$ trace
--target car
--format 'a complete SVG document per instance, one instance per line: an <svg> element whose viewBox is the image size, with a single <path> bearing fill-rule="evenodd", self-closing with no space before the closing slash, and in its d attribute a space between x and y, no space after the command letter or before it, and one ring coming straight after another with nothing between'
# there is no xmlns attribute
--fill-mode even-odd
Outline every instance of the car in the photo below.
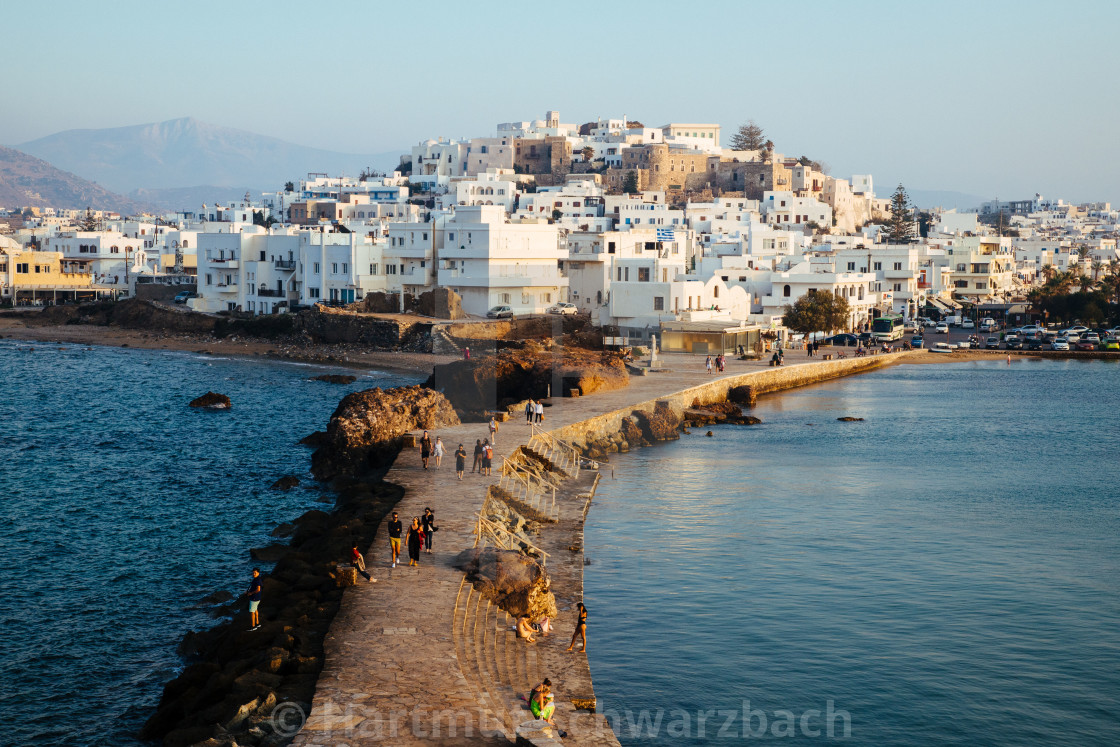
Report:
<svg viewBox="0 0 1120 747"><path fill-rule="evenodd" d="M904 323L904 332L918 332L921 327L921 323L916 320L912 320Z"/></svg>
<svg viewBox="0 0 1120 747"><path fill-rule="evenodd" d="M871 332L863 332L858 335L858 340L865 345L869 345L873 341L873 337Z"/></svg>
<svg viewBox="0 0 1120 747"><path fill-rule="evenodd" d="M859 341L859 336L849 333L842 333L824 339L820 341L820 345L826 345L856 347Z"/></svg>
<svg viewBox="0 0 1120 747"><path fill-rule="evenodd" d="M1027 325L1019 328L1019 333L1023 335L1035 335L1044 332L1043 328L1038 325Z"/></svg>
<svg viewBox="0 0 1120 747"><path fill-rule="evenodd" d="M1100 345L1100 350L1120 350L1120 338L1110 336L1103 339Z"/></svg>
<svg viewBox="0 0 1120 747"><path fill-rule="evenodd" d="M561 302L547 309L547 313L557 315L575 315L578 311L578 307L574 304L566 302Z"/></svg>
<svg viewBox="0 0 1120 747"><path fill-rule="evenodd" d="M1081 325L1075 325L1070 327L1063 330L1060 330L1060 334L1065 335L1069 335L1073 333L1080 334L1088 331L1088 327Z"/></svg>
<svg viewBox="0 0 1120 747"><path fill-rule="evenodd" d="M911 346L916 349L923 348L924 344L924 339L921 335L916 335L910 338L910 342Z"/></svg>
<svg viewBox="0 0 1120 747"><path fill-rule="evenodd" d="M1025 350L1032 351L1039 351L1043 349L1045 345L1044 340L1037 338L1030 338L1024 342L1023 347Z"/></svg>
<svg viewBox="0 0 1120 747"><path fill-rule="evenodd" d="M935 329L935 333L942 334L948 334L949 328L948 324L945 322L941 322L936 325Z"/></svg>
<svg viewBox="0 0 1120 747"><path fill-rule="evenodd" d="M1107 336L1109 337L1120 338L1120 327L1115 327L1107 330Z"/></svg>
<svg viewBox="0 0 1120 747"><path fill-rule="evenodd" d="M967 319L962 321L961 325L960 325L962 329L975 329L975 324L972 319Z"/></svg>
<svg viewBox="0 0 1120 747"><path fill-rule="evenodd" d="M924 319L924 327L931 328L936 327L938 323L931 319Z"/></svg>
<svg viewBox="0 0 1120 747"><path fill-rule="evenodd" d="M192 298L197 298L197 294L193 292L189 291L183 291L175 295L174 300L174 304L186 304L187 301Z"/></svg>
<svg viewBox="0 0 1120 747"><path fill-rule="evenodd" d="M1087 341L1094 343L1100 343L1101 339L1098 333L1094 332L1088 332L1083 335L1081 339Z"/></svg>
<svg viewBox="0 0 1120 747"><path fill-rule="evenodd" d="M1007 350L1018 350L1023 349L1024 345L1023 341L1017 337L1007 337L1004 341Z"/></svg>
<svg viewBox="0 0 1120 747"><path fill-rule="evenodd" d="M981 330L994 330L998 328L997 322L993 319L989 318L986 318L981 321L980 326Z"/></svg>
<svg viewBox="0 0 1120 747"><path fill-rule="evenodd" d="M1070 347L1068 341L1063 338L1056 338L1050 345L1050 349L1053 351L1069 351Z"/></svg>
<svg viewBox="0 0 1120 747"><path fill-rule="evenodd" d="M1096 343L1084 339L1076 342L1073 347L1075 350L1082 351L1095 351L1097 347Z"/></svg>
<svg viewBox="0 0 1120 747"><path fill-rule="evenodd" d="M984 349L998 349L1000 344L1000 338L993 336L991 336L986 338L984 345Z"/></svg>
<svg viewBox="0 0 1120 747"><path fill-rule="evenodd" d="M514 314L511 307L507 305L499 305L493 307L487 311L486 316L492 319L513 318Z"/></svg>

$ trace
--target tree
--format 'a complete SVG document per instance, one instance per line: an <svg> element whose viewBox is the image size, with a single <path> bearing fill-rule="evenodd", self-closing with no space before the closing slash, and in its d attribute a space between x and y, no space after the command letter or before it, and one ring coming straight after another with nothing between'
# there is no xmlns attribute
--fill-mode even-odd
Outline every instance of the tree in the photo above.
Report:
<svg viewBox="0 0 1120 747"><path fill-rule="evenodd" d="M589 146L585 146L581 151L581 154L585 163L591 163L594 158L595 152L593 147Z"/></svg>
<svg viewBox="0 0 1120 747"><path fill-rule="evenodd" d="M737 132L732 137L731 144L732 150L749 150L754 151L761 150L765 142L763 129L757 125L752 118L745 124L740 126Z"/></svg>
<svg viewBox="0 0 1120 747"><path fill-rule="evenodd" d="M98 222L93 215L91 208L87 206L86 213L79 226L81 230L89 232L98 230Z"/></svg>
<svg viewBox="0 0 1120 747"><path fill-rule="evenodd" d="M284 191L289 193L294 192L294 184L292 181L288 181L285 185Z"/></svg>
<svg viewBox="0 0 1120 747"><path fill-rule="evenodd" d="M810 290L793 304L784 306L783 325L796 332L807 334L847 328L849 320L849 307L847 299L824 290Z"/></svg>
<svg viewBox="0 0 1120 747"><path fill-rule="evenodd" d="M624 179L622 189L625 194L636 194L639 192L638 183L638 177L636 172L630 169L627 173Z"/></svg>
<svg viewBox="0 0 1120 747"><path fill-rule="evenodd" d="M887 239L889 243L900 244L912 243L915 239L914 232L913 210L903 185L899 184L892 196L890 202L890 213L887 224Z"/></svg>
<svg viewBox="0 0 1120 747"><path fill-rule="evenodd" d="M772 140L767 140L763 145L760 154L760 159L763 163L771 161L773 157L774 144Z"/></svg>

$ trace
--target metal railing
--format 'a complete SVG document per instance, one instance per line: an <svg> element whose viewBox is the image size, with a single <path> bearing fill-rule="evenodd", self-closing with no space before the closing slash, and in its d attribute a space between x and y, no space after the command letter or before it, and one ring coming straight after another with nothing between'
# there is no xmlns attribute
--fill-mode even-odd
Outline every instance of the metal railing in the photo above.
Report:
<svg viewBox="0 0 1120 747"><path fill-rule="evenodd" d="M570 477L577 477L579 473L581 455L578 449L571 443L555 437L543 429L539 424L531 423L532 434L528 446L547 458Z"/></svg>
<svg viewBox="0 0 1120 747"><path fill-rule="evenodd" d="M525 457L518 459L503 458L498 487L509 495L540 513L555 519L557 515L556 508L556 492L559 485L550 480L545 471Z"/></svg>
<svg viewBox="0 0 1120 747"><path fill-rule="evenodd" d="M486 518L480 513L477 519L475 532L476 536L475 547L488 541L499 549L515 550L520 551L523 545L540 557L542 566L547 564L548 553L538 547L514 534L503 526Z"/></svg>

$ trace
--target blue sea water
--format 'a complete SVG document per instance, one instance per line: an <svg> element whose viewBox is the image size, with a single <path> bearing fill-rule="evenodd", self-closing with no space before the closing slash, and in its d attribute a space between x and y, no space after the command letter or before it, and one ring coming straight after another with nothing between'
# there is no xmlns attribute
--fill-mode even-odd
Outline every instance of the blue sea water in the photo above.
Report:
<svg viewBox="0 0 1120 747"><path fill-rule="evenodd" d="M625 745L700 745L733 739L829 740L875 745L1116 745L1120 713L1120 366L1108 361L1017 361L903 366L764 397L754 411L764 424L752 427L723 426L612 459L616 479L602 482L586 528L589 660L599 701ZM841 416L864 417L865 422L837 422Z"/></svg>
<svg viewBox="0 0 1120 747"><path fill-rule="evenodd" d="M5 394L0 399L0 725L0 744L129 745L180 665L175 649L183 633L215 624L198 601L219 589L241 594L253 565L248 548L270 544L272 529L311 508L330 508L317 501L323 491L310 480L309 450L295 443L310 432L323 429L340 399L351 390L415 383L414 378L371 371L347 387L306 380L328 368L157 351L127 350L0 340L0 368L5 374ZM209 389L229 395L234 406L227 412L193 411L186 403ZM268 488L285 473L299 475L304 485L286 493Z"/></svg>

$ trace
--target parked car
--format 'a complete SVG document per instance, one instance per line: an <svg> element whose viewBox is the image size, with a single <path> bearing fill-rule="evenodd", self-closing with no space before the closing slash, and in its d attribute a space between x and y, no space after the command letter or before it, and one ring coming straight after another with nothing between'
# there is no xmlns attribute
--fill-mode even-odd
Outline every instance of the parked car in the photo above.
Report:
<svg viewBox="0 0 1120 747"><path fill-rule="evenodd" d="M1088 331L1088 327L1081 325L1075 325L1065 329L1060 330L1060 334L1064 335L1068 335L1072 333L1075 333L1079 335L1084 332Z"/></svg>
<svg viewBox="0 0 1120 747"><path fill-rule="evenodd" d="M498 305L489 309L486 315L489 318L495 319L508 318L512 319L514 316L513 312L510 306L506 305Z"/></svg>
<svg viewBox="0 0 1120 747"><path fill-rule="evenodd" d="M997 323L994 319L986 318L981 321L980 325L980 329L985 331L996 330L998 327Z"/></svg>
<svg viewBox="0 0 1120 747"><path fill-rule="evenodd" d="M869 345L873 339L871 332L863 332L858 335L858 339L865 345Z"/></svg>
<svg viewBox="0 0 1120 747"><path fill-rule="evenodd" d="M842 333L824 339L820 341L821 345L845 346L852 347L856 347L859 341L859 336L849 333Z"/></svg>
<svg viewBox="0 0 1120 747"><path fill-rule="evenodd" d="M1101 341L1100 350L1120 350L1120 339L1110 336Z"/></svg>
<svg viewBox="0 0 1120 747"><path fill-rule="evenodd" d="M575 315L578 311L578 307L574 304L566 302L561 302L547 309L547 313L558 315Z"/></svg>
<svg viewBox="0 0 1120 747"><path fill-rule="evenodd" d="M1096 343L1084 339L1076 342L1073 346L1075 350L1082 351L1095 351L1097 347Z"/></svg>
<svg viewBox="0 0 1120 747"><path fill-rule="evenodd" d="M183 291L175 295L174 300L174 304L186 304L187 301L192 298L197 298L197 294L193 292L189 291Z"/></svg>
<svg viewBox="0 0 1120 747"><path fill-rule="evenodd" d="M1100 343L1101 339L1100 335L1095 332L1088 332L1083 335L1081 339L1087 341L1091 342L1095 344Z"/></svg>
<svg viewBox="0 0 1120 747"><path fill-rule="evenodd" d="M966 319L961 322L961 329L974 329L975 325L974 321L970 319Z"/></svg>
<svg viewBox="0 0 1120 747"><path fill-rule="evenodd" d="M991 336L986 338L984 345L984 349L998 349L1000 344L1000 338L993 336Z"/></svg>
<svg viewBox="0 0 1120 747"><path fill-rule="evenodd" d="M931 328L936 327L938 323L931 319L924 319L924 327Z"/></svg>
<svg viewBox="0 0 1120 747"><path fill-rule="evenodd" d="M1044 331L1042 327L1038 325L1027 325L1022 327L1018 330L1020 334L1025 335L1035 335L1043 332Z"/></svg>
<svg viewBox="0 0 1120 747"><path fill-rule="evenodd" d="M916 335L910 338L910 343L913 348L918 349L923 348L924 344L924 338L920 335Z"/></svg>
<svg viewBox="0 0 1120 747"><path fill-rule="evenodd" d="M1004 342L1007 350L1021 350L1024 346L1024 342L1020 338L1012 336L1005 338Z"/></svg>
<svg viewBox="0 0 1120 747"><path fill-rule="evenodd" d="M1045 345L1044 340L1037 338L1029 338L1024 342L1023 347L1025 350L1032 351L1039 351L1043 349Z"/></svg>
<svg viewBox="0 0 1120 747"><path fill-rule="evenodd" d="M936 325L935 332L939 334L948 334L949 329L949 325L945 322L941 322Z"/></svg>
<svg viewBox="0 0 1120 747"><path fill-rule="evenodd" d="M1070 347L1068 341L1063 338L1056 338L1050 345L1050 349L1053 351L1069 351Z"/></svg>

